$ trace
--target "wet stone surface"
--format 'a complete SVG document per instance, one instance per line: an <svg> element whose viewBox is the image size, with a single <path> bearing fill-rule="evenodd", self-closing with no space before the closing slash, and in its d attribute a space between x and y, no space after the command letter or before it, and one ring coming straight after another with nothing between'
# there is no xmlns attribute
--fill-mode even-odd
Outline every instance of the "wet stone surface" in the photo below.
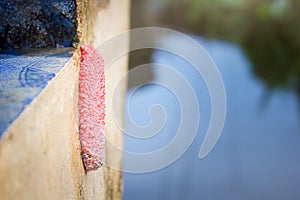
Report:
<svg viewBox="0 0 300 200"><path fill-rule="evenodd" d="M61 46L67 47L72 45L72 43L75 39L76 33L76 4L75 0L6 0L4 1L0 1L0 46L1 50L9 50L31 48L45 48Z"/></svg>

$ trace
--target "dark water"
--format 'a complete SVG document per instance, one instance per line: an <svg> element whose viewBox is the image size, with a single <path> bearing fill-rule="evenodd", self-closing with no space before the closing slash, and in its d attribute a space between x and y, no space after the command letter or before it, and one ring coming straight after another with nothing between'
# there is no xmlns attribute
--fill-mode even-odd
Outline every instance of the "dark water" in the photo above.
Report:
<svg viewBox="0 0 300 200"><path fill-rule="evenodd" d="M300 131L297 93L292 90L288 91L275 90L271 94L262 81L254 76L251 69L251 64L239 46L235 44L218 40L206 40L199 37L193 36L208 52L219 68L224 82L227 95L227 115L225 125L219 141L211 153L203 160L198 159L198 152L208 125L211 110L209 96L205 84L200 76L196 76L190 69L191 65L175 55L161 51L155 51L152 56L152 61L170 66L185 76L190 82L199 101L201 116L200 127L195 140L189 149L181 158L171 165L158 171L142 174L136 174L124 173L124 199L204 199L208 200L223 199L233 200L248 199L284 199L295 200L300 199L300 193L298 189L300 182ZM180 120L180 106L176 100L176 97L165 88L157 85L148 85L137 90L131 98L127 106L132 118L137 124L144 125L149 123L148 109L155 104L163 105L167 114L167 118L164 128L155 136L147 140L143 140L127 136L125 138L125 149L135 152L149 152L165 145L175 136ZM167 78L165 74L161 74L158 69L152 68L154 81ZM184 46L177 39L176 44L180 48ZM124 165L128 164L125 156ZM125 126L129 124L127 119ZM130 126L126 130L130 132ZM169 39L168 42L175 42ZM177 87L181 87L179 82Z"/></svg>

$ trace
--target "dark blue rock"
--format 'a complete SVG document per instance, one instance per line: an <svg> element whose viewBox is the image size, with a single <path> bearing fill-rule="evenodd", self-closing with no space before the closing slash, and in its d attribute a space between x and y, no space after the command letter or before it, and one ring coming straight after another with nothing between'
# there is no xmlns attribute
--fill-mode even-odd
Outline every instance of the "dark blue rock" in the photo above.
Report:
<svg viewBox="0 0 300 200"><path fill-rule="evenodd" d="M76 34L76 4L75 0L8 0L4 1L0 1L0 48L3 50L8 50L30 48L43 48L61 46L71 46Z"/></svg>

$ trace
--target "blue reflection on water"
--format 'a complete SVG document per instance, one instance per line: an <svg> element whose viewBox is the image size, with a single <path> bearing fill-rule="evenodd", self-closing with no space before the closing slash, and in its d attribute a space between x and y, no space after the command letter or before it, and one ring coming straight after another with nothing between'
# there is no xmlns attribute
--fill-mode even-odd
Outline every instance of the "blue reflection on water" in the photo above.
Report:
<svg viewBox="0 0 300 200"><path fill-rule="evenodd" d="M239 47L233 44L216 40L206 40L193 36L197 41L205 48L218 66L223 78L227 94L228 107L226 123L223 132L219 141L211 153L204 160L199 160L197 155L210 119L210 103L209 96L204 82L191 68L187 62L172 54L160 51L156 51L153 56L153 61L173 67L188 78L197 94L200 105L201 116L200 127L195 141L186 153L172 165L156 172L144 174L134 174L124 173L124 199L198 199L213 200L218 199L239 200L268 199L279 200L283 199L296 200L300 199L300 192L298 188L300 184L300 132L297 96L293 91L274 91L270 95L263 84L251 74L251 65ZM175 135L180 121L180 108L175 96L165 88L154 85L148 85L137 90L128 104L133 119L138 124L145 125L149 123L148 109L154 104L161 104L165 106L167 117L165 126L158 135L147 140L141 140L125 135L125 149L136 152L148 152L164 145ZM154 70L154 82L165 77ZM175 41L179 48L181 47L180 41ZM125 127L130 123L125 118ZM123 163L126 164L126 156Z"/></svg>

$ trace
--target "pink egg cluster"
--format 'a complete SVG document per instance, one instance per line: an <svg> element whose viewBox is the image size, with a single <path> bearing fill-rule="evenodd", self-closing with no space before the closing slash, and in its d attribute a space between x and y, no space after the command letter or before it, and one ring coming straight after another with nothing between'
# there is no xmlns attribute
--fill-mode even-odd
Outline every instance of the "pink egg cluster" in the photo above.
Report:
<svg viewBox="0 0 300 200"><path fill-rule="evenodd" d="M86 172L90 171L95 170L102 166L104 159L105 135L104 137L105 114L105 85L104 62L101 56L97 51L92 45L82 45L81 48L80 69L79 74L79 126L81 149L82 153L82 157Z"/></svg>

